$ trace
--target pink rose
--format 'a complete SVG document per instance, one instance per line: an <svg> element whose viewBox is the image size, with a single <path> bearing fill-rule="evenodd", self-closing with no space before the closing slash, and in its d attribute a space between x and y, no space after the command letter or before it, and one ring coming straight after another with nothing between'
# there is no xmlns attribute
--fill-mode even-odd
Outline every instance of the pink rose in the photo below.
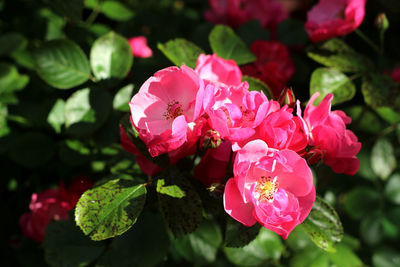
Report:
<svg viewBox="0 0 400 267"><path fill-rule="evenodd" d="M236 158L234 164L234 178L229 179L225 187L224 198L224 209L233 218L246 226L251 226L258 222L264 227L273 231L280 235L285 239L295 227L306 219L313 205L316 196L313 181L312 173L305 160L292 150L282 150L270 149L264 141L260 140L253 140L245 145L242 149L237 152Z"/></svg>
<svg viewBox="0 0 400 267"><path fill-rule="evenodd" d="M257 78L266 83L271 90L275 99L278 99L282 91L295 72L295 66L290 56L288 48L283 44L276 41L254 41L250 47L251 51L256 55L257 59L255 62L245 65L241 67L243 74Z"/></svg>
<svg viewBox="0 0 400 267"><path fill-rule="evenodd" d="M321 0L307 13L307 21L305 25L305 29L313 42L317 42L339 36L343 36L352 32L358 28L362 22L365 14L365 10L366 0Z"/></svg>
<svg viewBox="0 0 400 267"><path fill-rule="evenodd" d="M186 144L191 144L196 142L201 131L198 127L197 122L203 110L204 86L203 82L193 70L183 65L181 68L173 67L166 68L157 72L144 83L137 94L133 97L130 103L131 116L134 127L138 130L139 136L147 146L152 157L176 150Z"/></svg>
<svg viewBox="0 0 400 267"><path fill-rule="evenodd" d="M351 118L346 115L343 111L331 111L331 102L333 98L333 94L328 94L317 107L312 104L319 95L318 91L310 99L305 109L303 118L305 122L305 129L309 138L308 143L311 148L315 148L319 150L318 155L322 156L323 162L330 166L335 173L344 173L349 175L353 175L358 171L360 164L359 160L355 157L361 148L361 144L352 131L346 129L346 124L351 123Z"/></svg>
<svg viewBox="0 0 400 267"><path fill-rule="evenodd" d="M147 42L147 38L143 36L136 36L138 37L133 37L128 39L128 41L131 47L132 53L135 57L144 58L152 57L153 53L150 47L148 47Z"/></svg>

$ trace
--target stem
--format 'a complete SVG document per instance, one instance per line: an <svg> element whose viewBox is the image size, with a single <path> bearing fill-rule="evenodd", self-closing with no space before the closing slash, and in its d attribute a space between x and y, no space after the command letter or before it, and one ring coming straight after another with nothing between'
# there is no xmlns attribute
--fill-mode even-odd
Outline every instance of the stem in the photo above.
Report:
<svg viewBox="0 0 400 267"><path fill-rule="evenodd" d="M95 20L99 14L100 13L103 0L101 0L97 3L99 4L95 6L92 12L86 20L85 23L89 25L91 25Z"/></svg>
<svg viewBox="0 0 400 267"><path fill-rule="evenodd" d="M358 29L356 29L355 32L362 39L372 48L379 54L380 54L381 56L382 52L376 44L363 33Z"/></svg>
<svg viewBox="0 0 400 267"><path fill-rule="evenodd" d="M377 139L382 137L390 133L396 129L398 127L399 123L395 123L391 125L381 131L376 135Z"/></svg>

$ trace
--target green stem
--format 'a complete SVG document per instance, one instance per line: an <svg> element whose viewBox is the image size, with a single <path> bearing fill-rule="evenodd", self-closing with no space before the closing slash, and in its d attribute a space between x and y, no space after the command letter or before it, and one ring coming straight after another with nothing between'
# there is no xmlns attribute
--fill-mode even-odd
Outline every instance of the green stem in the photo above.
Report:
<svg viewBox="0 0 400 267"><path fill-rule="evenodd" d="M379 54L380 54L381 56L382 52L378 46L372 41L363 33L358 29L356 29L355 32L358 36L362 39L372 48Z"/></svg>
<svg viewBox="0 0 400 267"><path fill-rule="evenodd" d="M99 4L95 6L92 12L86 20L85 23L89 25L91 25L95 20L101 11L101 8L103 0L101 0L97 3Z"/></svg>

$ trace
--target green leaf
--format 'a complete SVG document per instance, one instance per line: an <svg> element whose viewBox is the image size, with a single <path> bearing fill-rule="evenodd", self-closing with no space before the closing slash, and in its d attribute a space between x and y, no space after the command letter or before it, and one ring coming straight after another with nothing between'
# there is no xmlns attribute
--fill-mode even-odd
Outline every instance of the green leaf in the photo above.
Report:
<svg viewBox="0 0 400 267"><path fill-rule="evenodd" d="M188 261L194 263L198 264L202 264L213 263L215 260L217 255L218 249L222 242L222 236L221 231L219 227L216 223L209 221L203 221L196 230L196 231L192 233L173 240L173 244L178 254Z"/></svg>
<svg viewBox="0 0 400 267"><path fill-rule="evenodd" d="M225 230L225 235L224 246L227 247L242 247L248 244L256 238L259 233L261 226L262 225L256 224L251 227L247 227L233 219L229 217L227 220L227 222Z"/></svg>
<svg viewBox="0 0 400 267"><path fill-rule="evenodd" d="M383 127L382 123L379 117L373 112L369 110L365 106L357 105L359 106L354 106L349 108L345 110L346 114L352 118L352 121L358 121L357 128L357 129L367 133L373 134L377 134Z"/></svg>
<svg viewBox="0 0 400 267"><path fill-rule="evenodd" d="M263 40L269 40L270 38L270 33L268 29L264 29L261 25L259 20L251 20L241 25L237 30L237 32L241 39L246 42L246 43L249 47L254 41Z"/></svg>
<svg viewBox="0 0 400 267"><path fill-rule="evenodd" d="M360 187L362 186L356 188L345 194L344 199L344 208L348 215L352 218L358 220L370 214L371 210L378 209L379 205L379 200L380 196L378 192L368 187Z"/></svg>
<svg viewBox="0 0 400 267"><path fill-rule="evenodd" d="M84 235L74 223L73 220L63 220L59 221L56 221L47 226L43 245L45 253L45 259L50 266L86 266L98 258L105 249L105 244L102 242L94 242Z"/></svg>
<svg viewBox="0 0 400 267"><path fill-rule="evenodd" d="M156 190L158 193L163 194L176 198L181 198L185 197L185 192L176 185L165 185L165 183L166 183L164 179L158 179L157 181L157 185Z"/></svg>
<svg viewBox="0 0 400 267"><path fill-rule="evenodd" d="M127 85L122 88L115 94L113 102L113 107L115 110L124 111L126 111L125 112L130 110L129 105L129 103L132 97L134 86L133 84L128 84L130 85Z"/></svg>
<svg viewBox="0 0 400 267"><path fill-rule="evenodd" d="M96 78L100 80L113 78L120 79L124 78L128 73L131 68L133 61L133 57L130 45L125 38L121 36L114 32L111 32L102 36L95 41L91 49L90 57L90 61L91 67Z"/></svg>
<svg viewBox="0 0 400 267"><path fill-rule="evenodd" d="M400 174L398 173L393 174L388 181L385 186L385 194L386 196L392 203L400 205Z"/></svg>
<svg viewBox="0 0 400 267"><path fill-rule="evenodd" d="M126 21L131 19L135 16L132 10L121 2L113 1L104 1L102 4L101 8L101 12L106 16L111 19L119 21Z"/></svg>
<svg viewBox="0 0 400 267"><path fill-rule="evenodd" d="M158 43L157 46L160 51L173 63L177 66L185 65L191 68L195 68L197 61L198 56L201 54L206 54L203 50L193 43L185 39L180 38L176 38L165 43Z"/></svg>
<svg viewBox="0 0 400 267"><path fill-rule="evenodd" d="M29 76L19 74L17 68L13 65L6 63L0 63L0 97L2 97L15 91L22 90L29 82ZM7 101L2 101L3 103Z"/></svg>
<svg viewBox="0 0 400 267"><path fill-rule="evenodd" d="M65 116L64 112L65 106L65 101L62 99L57 99L56 103L53 106L47 117L47 121L53 128L56 132L56 133L60 133L61 131L61 126L64 124L65 120Z"/></svg>
<svg viewBox="0 0 400 267"><path fill-rule="evenodd" d="M65 141L60 144L59 155L61 161L69 165L76 166L85 164L89 161L89 157L91 152L90 150L85 144L78 140L68 139L65 140Z"/></svg>
<svg viewBox="0 0 400 267"><path fill-rule="evenodd" d="M235 248L225 247L224 250L225 254L229 261L236 265L245 266L270 266L266 263L271 262L278 261L284 251L284 247L282 243L281 239L278 235L271 231L265 228L261 228L258 237L250 243L242 248Z"/></svg>
<svg viewBox="0 0 400 267"><path fill-rule="evenodd" d="M222 58L227 59L233 59L239 65L240 65L252 62L257 59L254 54L250 51L244 42L236 35L232 29L226 26L220 25L214 27L209 36L209 40L212 51Z"/></svg>
<svg viewBox="0 0 400 267"><path fill-rule="evenodd" d="M247 81L249 84L249 90L252 91L262 91L266 95L268 99L273 99L273 95L271 91L267 85L262 81L256 78L245 75L242 78L243 81Z"/></svg>
<svg viewBox="0 0 400 267"><path fill-rule="evenodd" d="M176 170L172 170L172 173L165 177L167 183L177 185L186 195L182 198L170 197L169 195L158 193L159 205L164 218L175 237L179 237L183 235L191 233L196 230L202 219L202 212L203 210L200 197L186 177L185 177Z"/></svg>
<svg viewBox="0 0 400 267"><path fill-rule="evenodd" d="M0 36L0 57L3 56L10 55L15 51L21 50L26 47L27 43L27 41L25 37L19 33L17 32L7 32L9 33L5 33Z"/></svg>
<svg viewBox="0 0 400 267"><path fill-rule="evenodd" d="M371 246L375 246L381 242L384 236L383 231L383 227L382 223L383 217L381 213L379 212L375 212L371 215L370 215L362 220L360 226L360 234L365 243Z"/></svg>
<svg viewBox="0 0 400 267"><path fill-rule="evenodd" d="M89 235L92 240L102 240L120 235L127 231L136 221L144 206L146 197L146 189L144 185L135 185L134 182L127 180L115 179L93 189L86 191L81 197L76 205L75 214L75 218L77 225L81 228L85 235Z"/></svg>
<svg viewBox="0 0 400 267"><path fill-rule="evenodd" d="M69 89L85 82L90 78L90 67L86 56L79 46L69 40L52 40L42 44L42 46L34 51L33 54L36 64L37 71L40 77L50 85L59 89Z"/></svg>
<svg viewBox="0 0 400 267"><path fill-rule="evenodd" d="M135 225L124 234L113 239L107 252L98 260L99 266L108 266L129 267L133 264L136 266L155 266L163 261L167 254L168 253L170 241L161 216L159 213L143 213L138 219Z"/></svg>
<svg viewBox="0 0 400 267"><path fill-rule="evenodd" d="M394 153L394 149L390 141L384 138L379 138L376 142L373 147L371 154L371 166L373 170L382 180L386 180L397 166L396 158Z"/></svg>
<svg viewBox="0 0 400 267"><path fill-rule="evenodd" d="M86 88L74 92L67 100L65 104L65 125L69 133L80 136L89 134L97 129L106 121L111 109L111 96L107 91L100 89L92 89Z"/></svg>
<svg viewBox="0 0 400 267"><path fill-rule="evenodd" d="M291 258L290 263L290 267L329 267L329 255L322 250L314 248L312 249L307 249L303 251L300 253L295 254L295 256Z"/></svg>
<svg viewBox="0 0 400 267"><path fill-rule="evenodd" d="M55 11L56 12L62 16L64 16L76 21L78 21L82 19L82 14L84 5L83 4L83 0L67 0L69 1L61 0L46 0L45 2L52 7Z"/></svg>
<svg viewBox="0 0 400 267"><path fill-rule="evenodd" d="M330 39L324 43L317 49L309 51L308 54L309 57L319 63L326 66L335 68L340 71L345 72L364 72L369 71L374 67L370 60L366 57L356 52L349 46L343 41L339 39Z"/></svg>
<svg viewBox="0 0 400 267"><path fill-rule="evenodd" d="M375 252L374 253L372 257L373 266L376 267L395 267L399 266L400 260L400 252L394 250L390 248L384 248L386 249L381 249Z"/></svg>
<svg viewBox="0 0 400 267"><path fill-rule="evenodd" d="M324 200L321 197L317 196L311 211L309 215L302 225L306 233L307 233L317 246L329 252L335 252L335 248L334 246L336 242L340 242L343 236L343 228L339 217L335 210Z"/></svg>
<svg viewBox="0 0 400 267"><path fill-rule="evenodd" d="M332 105L342 103L352 99L356 93L356 89L354 85L351 81L346 75L339 71L335 69L325 68L317 68L312 74L310 84L310 95L312 95L316 92L320 92L319 96L314 103L318 105L327 94L331 93L335 96L332 101Z"/></svg>
<svg viewBox="0 0 400 267"><path fill-rule="evenodd" d="M1 103L0 104L0 138L8 134L10 131L7 124L7 119L8 111L7 106Z"/></svg>
<svg viewBox="0 0 400 267"><path fill-rule="evenodd" d="M308 40L308 36L304 28L304 23L298 20L289 18L283 21L278 25L277 30L277 36L279 41L284 44L292 46L295 45L304 45L306 44Z"/></svg>

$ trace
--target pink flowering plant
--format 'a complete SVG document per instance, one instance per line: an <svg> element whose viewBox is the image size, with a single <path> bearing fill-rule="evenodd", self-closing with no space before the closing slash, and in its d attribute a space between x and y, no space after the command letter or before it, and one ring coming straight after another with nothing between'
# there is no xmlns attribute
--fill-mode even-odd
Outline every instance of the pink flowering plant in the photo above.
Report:
<svg viewBox="0 0 400 267"><path fill-rule="evenodd" d="M393 1L363 0L233 0L151 1L116 0L32 1L0 1L0 157L4 175L2 191L6 241L4 266L350 266L398 266L400 239L400 175L398 162L400 153L400 84L399 25L400 6Z"/></svg>

